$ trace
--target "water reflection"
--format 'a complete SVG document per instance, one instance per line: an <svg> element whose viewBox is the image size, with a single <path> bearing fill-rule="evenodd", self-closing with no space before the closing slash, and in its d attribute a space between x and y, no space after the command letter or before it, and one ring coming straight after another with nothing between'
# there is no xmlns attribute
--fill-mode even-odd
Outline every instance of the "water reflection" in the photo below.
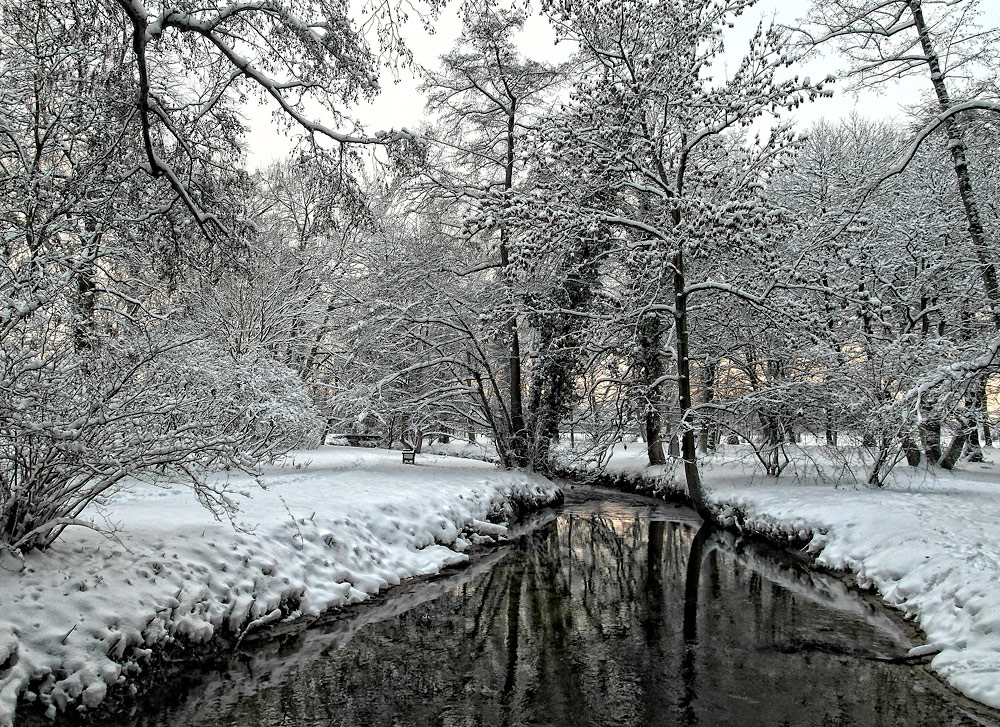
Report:
<svg viewBox="0 0 1000 727"><path fill-rule="evenodd" d="M846 589L838 580L813 573L755 544L682 521L666 521L669 508L575 507L511 548L500 551L448 581L419 584L348 621L339 621L262 644L189 692L180 704L160 705L158 713L132 722L144 725L642 725L928 725L981 724L946 698L921 671L890 662L909 647L905 637L889 618Z"/></svg>

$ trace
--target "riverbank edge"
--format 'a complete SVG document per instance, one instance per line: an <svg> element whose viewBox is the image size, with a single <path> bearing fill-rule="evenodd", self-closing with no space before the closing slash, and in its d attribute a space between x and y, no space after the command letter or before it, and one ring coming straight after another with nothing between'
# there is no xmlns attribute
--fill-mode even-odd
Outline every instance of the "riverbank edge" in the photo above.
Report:
<svg viewBox="0 0 1000 727"><path fill-rule="evenodd" d="M748 539L779 548L814 571L836 578L889 616L915 643L927 644L929 640L916 618L909 618L898 608L887 602L874 584L866 586L859 583L854 572L847 569L836 569L818 563L819 551L811 551L809 547L815 535L825 533L782 527L780 521L772 518L769 531L753 527L754 520L736 504L721 499L713 503L723 509L722 529ZM624 471L614 472L560 468L549 476L554 479L648 497L693 508L691 500L682 484L671 479ZM951 698L977 716L1000 722L1000 710L967 696L929 666L933 652L912 659L909 663L919 667L936 681Z"/></svg>
<svg viewBox="0 0 1000 727"><path fill-rule="evenodd" d="M477 533L463 528L451 543L436 543L450 547L461 537L478 534L479 540L462 552L469 559L453 565L444 565L437 574L411 576L369 595L366 601L328 609L317 615L295 615L300 603L295 599L284 599L278 607L281 616L255 628L248 618L236 628L225 625L217 628L209 640L196 641L182 635L176 635L152 645L127 649L119 661L128 677L119 683L108 685L105 697L96 706L86 707L81 694L69 702L53 717L44 712L49 707L40 700L26 700L23 695L38 691L49 677L31 681L19 692L13 723L19 727L41 727L56 724L78 727L97 725L128 717L134 706L166 683L177 682L191 668L205 668L234 654L243 641L252 642L289 627L305 629L320 619L337 618L370 605L378 599L390 595L396 588L424 580L431 580L467 567L485 554L523 536L531 528L517 528L534 514L562 504L564 497L561 488L554 486L547 498L524 488L515 487L496 493L489 506L486 522L507 527L508 533L498 537L492 532Z"/></svg>

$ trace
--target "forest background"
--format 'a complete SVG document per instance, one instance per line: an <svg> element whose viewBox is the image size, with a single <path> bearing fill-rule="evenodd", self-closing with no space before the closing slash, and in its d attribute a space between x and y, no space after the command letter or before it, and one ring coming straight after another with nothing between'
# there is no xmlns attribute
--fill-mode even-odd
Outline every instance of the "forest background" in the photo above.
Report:
<svg viewBox="0 0 1000 727"><path fill-rule="evenodd" d="M993 444L1000 320L995 253L1000 224L997 19L972 0L816 0L798 20L768 17L747 0L544 2L539 7L470 2L449 8L388 3L362 8L328 0L143 4L137 0L74 0L60 5L0 1L0 389L0 546L12 553L47 547L69 525L96 526L83 512L134 480L187 482L222 517L234 506L219 469L253 471L291 448L362 433L414 449L455 436L484 443L500 465L553 472L569 466L600 467L616 441L642 439L652 465L676 458L698 512L716 518L702 490L699 462L723 447L736 446L778 478L793 460L821 456L844 478L877 488L897 465L949 469ZM443 14L462 27L437 64L419 71L428 118L410 127L366 132L351 115L412 62L405 29ZM797 128L796 112L833 94L882 92L906 78L905 105L894 120L850 115ZM297 138L281 160L262 164L261 144L245 133L259 98ZM530 17L569 50L550 56L520 33ZM812 71L828 61L838 77Z"/></svg>

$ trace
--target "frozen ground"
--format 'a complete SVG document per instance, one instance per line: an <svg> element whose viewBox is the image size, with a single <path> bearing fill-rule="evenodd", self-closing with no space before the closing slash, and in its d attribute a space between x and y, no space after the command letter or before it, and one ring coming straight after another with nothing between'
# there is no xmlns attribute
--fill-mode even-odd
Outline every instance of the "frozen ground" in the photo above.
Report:
<svg viewBox="0 0 1000 727"><path fill-rule="evenodd" d="M703 475L712 500L721 505L731 524L768 534L790 535L807 540L820 565L852 572L860 585L877 589L884 601L917 621L929 640L919 653L935 654L930 666L966 696L1000 709L1000 467L996 463L964 464L953 472L898 467L887 487L879 489L823 484L817 473L825 470L821 452L814 452L811 467L781 475L777 480L758 474L747 458L735 459L730 455L706 464ZM647 468L643 445L637 444L615 449L609 469L662 476L665 486L680 486L679 476L671 467Z"/></svg>
<svg viewBox="0 0 1000 727"><path fill-rule="evenodd" d="M506 527L487 522L491 515L502 515L513 499L541 504L552 499L557 489L547 480L474 461L420 455L416 466L401 464L399 452L328 446L320 450L297 453L287 467L269 469L262 478L268 490L261 490L249 477L237 482L249 495L240 499L239 529L215 520L186 487L166 490L143 486L118 497L104 514L118 526L118 543L82 528L68 530L47 553L30 553L21 572L0 568L0 727L12 724L17 695L42 680L26 698L42 700L52 715L69 705L95 706L103 700L109 686L140 670L151 649L177 638L203 642L221 632L237 636L272 622L365 600L369 595L409 577L433 573L468 558L463 552L473 543L502 536Z"/></svg>

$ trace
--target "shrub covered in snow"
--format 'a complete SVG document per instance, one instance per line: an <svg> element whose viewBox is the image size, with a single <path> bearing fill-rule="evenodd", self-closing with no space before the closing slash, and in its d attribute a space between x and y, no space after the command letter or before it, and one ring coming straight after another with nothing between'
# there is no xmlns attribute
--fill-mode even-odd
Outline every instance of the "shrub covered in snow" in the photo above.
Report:
<svg viewBox="0 0 1000 727"><path fill-rule="evenodd" d="M192 484L202 501L220 514L231 508L224 484L210 483L205 474L225 466L250 471L260 462L270 459L307 440L319 423L295 373L273 360L257 356L234 362L208 343L183 341L152 346L142 339L110 340L84 351L58 350L46 357L33 357L10 346L2 350L5 365L0 381L8 394L0 408L0 548L20 552L48 546L67 526L77 524L93 527L93 521L79 517L91 502L104 502L127 477L156 481L181 478Z"/></svg>

